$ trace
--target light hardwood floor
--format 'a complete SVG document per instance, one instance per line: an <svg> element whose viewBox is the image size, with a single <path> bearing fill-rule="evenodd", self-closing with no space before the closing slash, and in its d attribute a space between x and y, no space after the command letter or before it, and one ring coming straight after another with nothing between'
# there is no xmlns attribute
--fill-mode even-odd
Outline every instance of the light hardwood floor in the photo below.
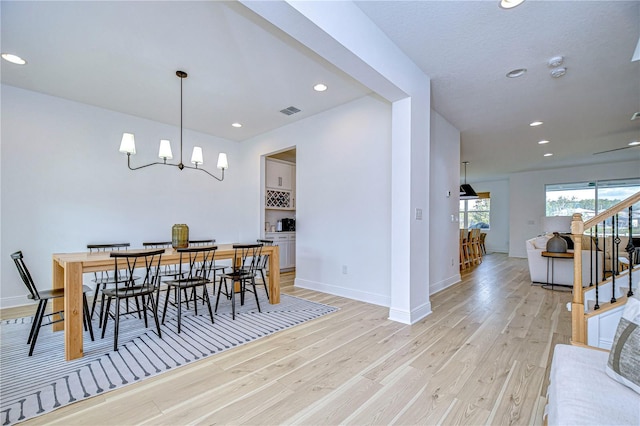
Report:
<svg viewBox="0 0 640 426"><path fill-rule="evenodd" d="M288 424L328 425L341 424L447 424L541 424L551 352L555 343L568 343L570 338L570 316L565 307L571 293L546 290L530 284L526 259L513 259L501 254L491 254L478 266L465 273L461 282L431 297L433 313L418 323L410 326L387 320L388 309L322 293L284 286L282 292L339 307L337 312L142 382L80 402L32 420L26 424L100 425L149 424L258 424L265 425Z"/></svg>

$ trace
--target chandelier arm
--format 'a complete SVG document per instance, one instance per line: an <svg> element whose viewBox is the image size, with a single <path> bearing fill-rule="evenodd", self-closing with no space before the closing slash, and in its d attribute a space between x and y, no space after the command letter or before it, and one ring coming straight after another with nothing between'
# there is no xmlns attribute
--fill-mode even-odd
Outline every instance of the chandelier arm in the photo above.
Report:
<svg viewBox="0 0 640 426"><path fill-rule="evenodd" d="M222 177L220 178L212 174L206 170L201 168L184 165L184 168L188 168L191 169L205 172L205 173L219 181L223 181L224 179L224 169L222 169Z"/></svg>
<svg viewBox="0 0 640 426"><path fill-rule="evenodd" d="M155 162L140 166L136 167L131 167L130 161L131 155L130 153L127 153L127 158L128 168L131 170L137 170L148 167L154 165L163 165L179 167L177 166L179 165L170 163L166 163L166 159L164 162Z"/></svg>

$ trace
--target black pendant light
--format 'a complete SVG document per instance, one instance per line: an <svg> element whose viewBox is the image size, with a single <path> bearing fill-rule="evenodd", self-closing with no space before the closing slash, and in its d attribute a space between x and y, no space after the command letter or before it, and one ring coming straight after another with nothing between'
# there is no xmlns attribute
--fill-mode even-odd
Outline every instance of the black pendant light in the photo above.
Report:
<svg viewBox="0 0 640 426"><path fill-rule="evenodd" d="M460 199L464 200L469 199L475 199L479 198L479 197L475 191L471 186L471 185L466 183L466 167L469 162L467 161L463 161L464 167L464 184L460 185Z"/></svg>

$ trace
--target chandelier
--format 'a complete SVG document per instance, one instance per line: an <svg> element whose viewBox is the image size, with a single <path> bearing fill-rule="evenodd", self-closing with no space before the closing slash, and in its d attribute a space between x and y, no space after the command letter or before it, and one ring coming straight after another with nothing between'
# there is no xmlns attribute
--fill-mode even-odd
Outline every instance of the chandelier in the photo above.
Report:
<svg viewBox="0 0 640 426"><path fill-rule="evenodd" d="M227 153L219 153L217 166L222 172L221 178L216 176L204 169L197 167L203 164L203 153L201 147L195 146L192 153L191 162L195 166L190 166L183 164L183 143L182 139L183 133L183 110L182 106L183 92L183 80L188 76L186 72L182 71L176 71L176 74L180 79L180 162L177 164L166 162L173 159L171 148L169 140L161 140L159 148L159 157L164 161L160 162L155 162L136 167L131 167L131 156L136 154L134 134L130 133L123 133L119 151L127 154L127 162L129 170L137 170L154 165L162 165L178 167L181 171L185 168L202 171L219 181L224 181L224 171L228 168Z"/></svg>

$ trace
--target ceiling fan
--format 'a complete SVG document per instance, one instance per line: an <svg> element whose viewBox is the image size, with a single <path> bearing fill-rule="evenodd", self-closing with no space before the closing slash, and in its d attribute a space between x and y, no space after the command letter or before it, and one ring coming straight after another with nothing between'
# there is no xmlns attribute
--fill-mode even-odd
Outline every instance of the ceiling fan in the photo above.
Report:
<svg viewBox="0 0 640 426"><path fill-rule="evenodd" d="M607 150L599 152L593 153L593 155L603 154L606 153L622 150L631 148L635 148L640 147L640 143L633 143L633 141L631 145L630 143L629 146Z"/></svg>
<svg viewBox="0 0 640 426"><path fill-rule="evenodd" d="M599 152L593 153L593 155L603 154L605 153L617 151L636 147L640 146L640 141L636 140L629 143L628 146L603 151ZM640 119L640 111L634 113L631 118L631 122L637 119ZM640 48L640 39L639 42L637 50Z"/></svg>

